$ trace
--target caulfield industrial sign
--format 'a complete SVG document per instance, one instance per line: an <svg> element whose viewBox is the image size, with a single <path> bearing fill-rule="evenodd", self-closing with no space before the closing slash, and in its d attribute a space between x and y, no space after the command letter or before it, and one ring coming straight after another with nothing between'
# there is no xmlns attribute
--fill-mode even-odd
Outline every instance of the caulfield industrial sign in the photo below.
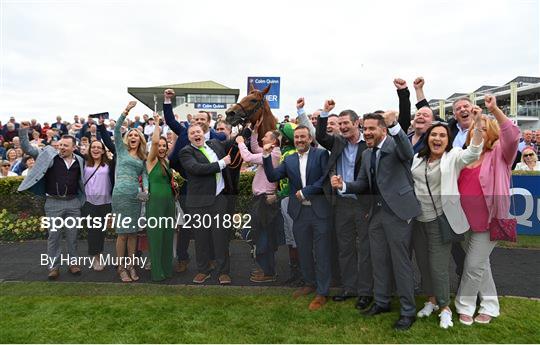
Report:
<svg viewBox="0 0 540 345"><path fill-rule="evenodd" d="M270 89L265 97L269 103L271 109L277 109L280 107L280 103L279 99L280 95L280 77L248 77L248 87L247 89L249 93L250 84L252 84L256 89L261 90L270 85Z"/></svg>
<svg viewBox="0 0 540 345"><path fill-rule="evenodd" d="M227 109L227 105L224 103L195 103L195 109L204 109L208 110L217 109Z"/></svg>

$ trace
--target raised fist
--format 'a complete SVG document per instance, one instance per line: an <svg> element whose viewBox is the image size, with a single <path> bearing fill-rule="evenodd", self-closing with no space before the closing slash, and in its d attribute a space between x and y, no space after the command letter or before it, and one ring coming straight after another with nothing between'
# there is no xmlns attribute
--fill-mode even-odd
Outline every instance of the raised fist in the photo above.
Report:
<svg viewBox="0 0 540 345"><path fill-rule="evenodd" d="M407 84L406 81L400 78L395 78L393 82L395 86L398 90L405 89L407 88Z"/></svg>
<svg viewBox="0 0 540 345"><path fill-rule="evenodd" d="M335 105L335 104L334 100L330 99L324 102L323 110L326 112L329 112L334 109Z"/></svg>
<svg viewBox="0 0 540 345"><path fill-rule="evenodd" d="M472 118L474 122L478 124L481 122L481 118L482 110L479 106L474 105L472 109Z"/></svg>
<svg viewBox="0 0 540 345"><path fill-rule="evenodd" d="M231 163L231 159L230 155L225 155L227 156L223 157L223 160L226 165L229 165Z"/></svg>
<svg viewBox="0 0 540 345"><path fill-rule="evenodd" d="M492 112L497 108L496 99L494 95L489 94L484 97L485 105L490 112Z"/></svg>
<svg viewBox="0 0 540 345"><path fill-rule="evenodd" d="M126 111L129 111L136 106L137 102L138 101L130 101L126 107Z"/></svg>
<svg viewBox="0 0 540 345"><path fill-rule="evenodd" d="M301 97L297 99L296 104L296 108L299 109L303 108L305 104L305 101L303 97Z"/></svg>
<svg viewBox="0 0 540 345"><path fill-rule="evenodd" d="M270 154L273 149L276 146L272 143L268 143L263 146L263 152L266 154Z"/></svg>
<svg viewBox="0 0 540 345"><path fill-rule="evenodd" d="M175 91L172 89L166 89L164 92L164 99L170 101L175 97Z"/></svg>
<svg viewBox="0 0 540 345"><path fill-rule="evenodd" d="M389 126L393 125L396 121L398 116L398 112L394 110L389 110L391 111L386 111L383 115L386 125Z"/></svg>
<svg viewBox="0 0 540 345"><path fill-rule="evenodd" d="M418 77L414 80L413 85L415 89L422 89L424 85L425 82L423 77Z"/></svg>
<svg viewBox="0 0 540 345"><path fill-rule="evenodd" d="M341 176L339 175L335 175L331 177L331 186L335 189L342 189L343 187L343 181Z"/></svg>

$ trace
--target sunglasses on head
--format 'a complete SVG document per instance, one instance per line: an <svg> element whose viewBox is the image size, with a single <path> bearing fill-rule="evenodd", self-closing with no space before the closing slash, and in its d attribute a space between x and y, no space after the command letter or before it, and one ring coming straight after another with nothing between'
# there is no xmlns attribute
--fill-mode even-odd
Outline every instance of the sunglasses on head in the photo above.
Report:
<svg viewBox="0 0 540 345"><path fill-rule="evenodd" d="M448 123L443 121L433 121L432 124L432 126L437 125L441 124L440 125L448 126Z"/></svg>

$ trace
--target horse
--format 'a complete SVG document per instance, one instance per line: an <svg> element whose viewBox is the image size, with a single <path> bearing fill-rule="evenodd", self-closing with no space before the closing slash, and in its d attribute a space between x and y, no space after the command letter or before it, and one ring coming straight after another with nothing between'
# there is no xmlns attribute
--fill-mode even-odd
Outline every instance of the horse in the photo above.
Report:
<svg viewBox="0 0 540 345"><path fill-rule="evenodd" d="M269 85L262 90L256 89L250 82L248 94L237 103L233 105L225 112L226 116L226 121L232 126L237 126L241 124L246 129L247 124L251 122L252 128L259 120L263 119L258 128L258 138L260 145L266 132L276 129L277 121L271 111L269 103L264 96L269 92L271 85Z"/></svg>

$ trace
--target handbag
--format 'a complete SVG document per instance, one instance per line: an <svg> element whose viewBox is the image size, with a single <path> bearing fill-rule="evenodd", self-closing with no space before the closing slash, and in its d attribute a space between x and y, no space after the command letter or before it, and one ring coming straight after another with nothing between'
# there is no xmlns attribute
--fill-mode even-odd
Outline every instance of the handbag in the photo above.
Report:
<svg viewBox="0 0 540 345"><path fill-rule="evenodd" d="M517 218L512 218L504 219L492 218L489 225L490 241L500 241L517 242ZM513 208L513 214L515 214L515 200L512 200ZM512 180L510 180L511 187L512 189ZM513 194L511 198L513 199Z"/></svg>
<svg viewBox="0 0 540 345"><path fill-rule="evenodd" d="M439 216L436 217L441 237L442 244L446 244L456 242L460 242L464 240L464 235L455 233L450 225L446 216L444 212ZM428 161L429 160L425 159L425 176L426 184L434 209L436 215L437 211L434 201L430 188L427 175Z"/></svg>

